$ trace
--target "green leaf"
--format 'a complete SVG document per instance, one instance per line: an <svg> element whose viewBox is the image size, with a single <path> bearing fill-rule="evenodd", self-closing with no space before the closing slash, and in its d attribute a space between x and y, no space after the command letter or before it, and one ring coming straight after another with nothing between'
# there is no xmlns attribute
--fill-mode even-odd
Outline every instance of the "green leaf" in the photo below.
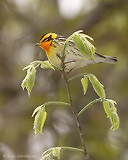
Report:
<svg viewBox="0 0 128 160"><path fill-rule="evenodd" d="M35 68L36 68L40 65L42 61L39 61L37 60L30 63L30 65L34 67Z"/></svg>
<svg viewBox="0 0 128 160"><path fill-rule="evenodd" d="M65 102L57 101L51 101L47 102L37 107L34 111L32 115L32 117L40 110L44 108L49 105L58 105L69 106L70 104Z"/></svg>
<svg viewBox="0 0 128 160"><path fill-rule="evenodd" d="M61 147L54 147L52 152L54 157L58 157L56 158L60 159L60 153Z"/></svg>
<svg viewBox="0 0 128 160"><path fill-rule="evenodd" d="M117 113L113 113L113 114L110 120L111 120L112 125L111 129L114 130L118 129L119 125L120 122L119 117Z"/></svg>
<svg viewBox="0 0 128 160"><path fill-rule="evenodd" d="M30 95L32 89L35 83L35 77L36 71L34 67L32 66L29 68L28 68L26 77L24 79L22 82L21 87L22 85L23 91L24 89L25 88L26 88L28 92L28 95Z"/></svg>
<svg viewBox="0 0 128 160"><path fill-rule="evenodd" d="M108 101L104 101L103 104L104 109L107 115L107 117L111 117L112 113L111 114L111 109Z"/></svg>
<svg viewBox="0 0 128 160"><path fill-rule="evenodd" d="M120 122L119 117L117 113L117 110L115 106L116 102L110 99L107 99L107 100L109 103L111 107L111 118L110 118L112 125L111 129L114 130L118 129Z"/></svg>
<svg viewBox="0 0 128 160"><path fill-rule="evenodd" d="M44 110L46 109L40 109L37 113L35 117L34 124L34 128L36 136L37 135L40 133L42 133L42 129L44 125L47 115L46 111Z"/></svg>
<svg viewBox="0 0 128 160"><path fill-rule="evenodd" d="M24 70L28 69L32 67L36 68L40 65L42 61L37 61L39 60L31 62L28 66L27 66L22 69Z"/></svg>
<svg viewBox="0 0 128 160"><path fill-rule="evenodd" d="M86 38L93 41L95 40L91 37L83 33L80 33L79 35L84 38Z"/></svg>
<svg viewBox="0 0 128 160"><path fill-rule="evenodd" d="M42 109L43 105L39 106L34 110L34 111L32 115L32 117L40 110Z"/></svg>
<svg viewBox="0 0 128 160"><path fill-rule="evenodd" d="M94 40L89 36L88 35L81 33L84 31L80 30L75 32L67 38L64 44L63 50L62 53L62 58L64 58L65 54L66 47L70 40L73 40L75 44L82 54L83 53L86 57L88 54L89 58L94 59L95 49L95 47L85 38L91 39L89 40Z"/></svg>
<svg viewBox="0 0 128 160"><path fill-rule="evenodd" d="M107 115L107 116L110 120L112 126L111 127L112 130L114 130L118 129L120 122L119 117L117 113L117 110L115 106L116 102L110 99L106 99L103 103L104 109Z"/></svg>
<svg viewBox="0 0 128 160"><path fill-rule="evenodd" d="M87 35L83 34L77 34L73 36L72 39L74 42L76 46L79 50L84 56L88 56L88 58L93 59L94 59L95 52L95 48L94 45L93 45L86 39Z"/></svg>
<svg viewBox="0 0 128 160"><path fill-rule="evenodd" d="M61 147L54 147L52 148L51 148L45 151L42 155L42 156L41 160L50 160L58 158L57 159L59 160L60 158L60 153Z"/></svg>
<svg viewBox="0 0 128 160"><path fill-rule="evenodd" d="M87 35L83 34L81 34L79 35L83 42L87 53L88 53L90 59L94 59L95 52L95 48L93 44L90 43L87 39L87 38L93 40L92 38Z"/></svg>
<svg viewBox="0 0 128 160"><path fill-rule="evenodd" d="M104 87L99 81L96 77L97 76L95 76L91 74L90 73L89 79L92 84L93 87L98 96L102 98L103 99L105 99L106 95L105 94L104 88L102 87Z"/></svg>
<svg viewBox="0 0 128 160"><path fill-rule="evenodd" d="M65 44L67 44L71 39L72 41L72 38L76 35L81 34L79 33L83 32L83 30L79 30L75 32L66 39Z"/></svg>
<svg viewBox="0 0 128 160"><path fill-rule="evenodd" d="M106 99L109 103L113 105L117 105L117 102L111 99Z"/></svg>
<svg viewBox="0 0 128 160"><path fill-rule="evenodd" d="M55 70L53 66L50 64L48 60L46 61L42 61L41 66L42 69L45 69L50 68L54 70Z"/></svg>
<svg viewBox="0 0 128 160"><path fill-rule="evenodd" d="M88 51L87 51L81 38L79 37L81 36L75 35L73 38L73 40L76 46L83 55L88 56L89 56Z"/></svg>
<svg viewBox="0 0 128 160"><path fill-rule="evenodd" d="M81 81L83 88L84 94L85 96L88 86L88 77L84 76L85 77L81 79Z"/></svg>
<svg viewBox="0 0 128 160"><path fill-rule="evenodd" d="M81 153L85 152L81 149L70 147L55 147L51 148L45 151L42 155L42 156L41 160L48 160L57 159L55 158L60 159L60 152L62 149L65 150L75 151L76 153L76 151Z"/></svg>

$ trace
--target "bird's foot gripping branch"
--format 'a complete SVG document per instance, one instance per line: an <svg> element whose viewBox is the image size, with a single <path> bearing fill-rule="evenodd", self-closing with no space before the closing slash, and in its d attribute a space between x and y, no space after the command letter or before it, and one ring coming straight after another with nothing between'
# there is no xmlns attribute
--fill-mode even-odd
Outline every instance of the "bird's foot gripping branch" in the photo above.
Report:
<svg viewBox="0 0 128 160"><path fill-rule="evenodd" d="M115 105L117 103L113 100L106 98L104 87L99 81L96 77L95 75L88 73L80 73L74 76L69 79L67 75L70 74L65 71L65 60L64 62L66 55L66 46L67 48L69 42L73 43L82 54L89 59L95 61L95 48L87 39L92 40L92 38L78 31L78 32L73 33L72 35L67 38L64 44L61 55L62 64L60 65L63 67L59 68L48 61L35 61L31 63L26 67L25 66L24 70L27 70L27 74L23 81L21 85L23 89L26 88L28 92L29 97L31 92L31 91L35 83L36 67L40 67L43 69L51 69L59 71L63 76L66 85L69 102L51 101L45 103L41 105L35 109L31 117L35 117L34 122L34 130L36 135L42 133L42 130L47 117L47 111L46 113L47 108L51 105L55 105L69 107L71 110L75 118L77 127L78 127L78 130L80 137L82 149L75 148L71 147L57 147L51 148L45 151L42 155L42 160L50 160L55 159L55 157L60 160L60 156L61 150L69 150L78 151L83 154L84 154L85 158L88 160L90 159L87 151L83 134L84 134L81 126L79 116L81 116L84 112L85 111L93 105L98 102L102 102L104 110L111 123L111 130L116 130L119 126L119 119ZM99 98L96 99L92 101L88 104L84 106L82 110L77 113L75 107L73 106L70 89L69 82L76 79L81 77L81 81L83 89L84 95L86 94L89 82L91 83L94 90Z"/></svg>

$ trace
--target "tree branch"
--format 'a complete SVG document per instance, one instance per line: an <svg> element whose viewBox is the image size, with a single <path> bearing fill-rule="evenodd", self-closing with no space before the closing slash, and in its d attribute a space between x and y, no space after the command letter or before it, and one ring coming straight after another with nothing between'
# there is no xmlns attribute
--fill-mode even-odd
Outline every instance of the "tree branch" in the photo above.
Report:
<svg viewBox="0 0 128 160"><path fill-rule="evenodd" d="M85 143L84 138L83 132L80 122L80 120L74 107L72 102L71 93L68 80L67 77L67 75L65 71L63 70L62 74L65 82L68 96L70 105L70 108L75 118L77 125L80 137L81 142L83 149L83 153L86 159L86 160L90 160L89 155L88 155Z"/></svg>

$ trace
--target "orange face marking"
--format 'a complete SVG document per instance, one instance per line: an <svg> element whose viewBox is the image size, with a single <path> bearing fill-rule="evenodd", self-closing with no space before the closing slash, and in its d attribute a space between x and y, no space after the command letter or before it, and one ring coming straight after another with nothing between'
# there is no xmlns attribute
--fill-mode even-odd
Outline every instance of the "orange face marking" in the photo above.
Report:
<svg viewBox="0 0 128 160"><path fill-rule="evenodd" d="M47 56L49 53L52 41L54 39L57 37L57 34L53 33L49 33L45 35L41 38L40 43L40 47L46 52Z"/></svg>
<svg viewBox="0 0 128 160"><path fill-rule="evenodd" d="M50 50L50 46L52 42L52 40L49 40L51 41L44 42L40 44L40 46L46 53L47 54L48 54Z"/></svg>

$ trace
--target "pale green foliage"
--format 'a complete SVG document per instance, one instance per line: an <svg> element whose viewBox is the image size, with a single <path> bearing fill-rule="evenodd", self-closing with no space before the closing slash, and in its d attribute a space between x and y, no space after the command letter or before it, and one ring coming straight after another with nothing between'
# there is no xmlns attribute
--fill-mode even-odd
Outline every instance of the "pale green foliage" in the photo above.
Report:
<svg viewBox="0 0 128 160"><path fill-rule="evenodd" d="M27 66L22 69L24 70L28 69L32 67L37 68L40 64L42 61L34 61L32 62Z"/></svg>
<svg viewBox="0 0 128 160"><path fill-rule="evenodd" d="M107 115L107 116L110 120L112 125L111 129L114 130L118 129L119 125L119 117L117 113L116 107L115 106L116 102L115 101L110 99L106 99L106 97L104 87L99 81L95 75L91 74L83 73L84 74L80 74L73 76L75 77L70 78L70 80L72 80L80 77L84 75L84 76L81 80L82 85L84 93L85 96L87 90L88 84L88 78L92 84L93 87L95 91L100 98L98 99L96 99L92 101L84 107L82 109L78 114L78 116L82 114L83 112L94 104L98 102L103 102L104 109Z"/></svg>
<svg viewBox="0 0 128 160"><path fill-rule="evenodd" d="M70 36L66 39L63 50L62 55L63 58L64 56L66 47L70 40L72 40L75 44L76 46L83 55L86 56L91 59L94 59L95 52L95 48L94 45L93 45L86 39L94 40L89 36L88 35L81 33L84 31L80 30L76 32L75 32Z"/></svg>
<svg viewBox="0 0 128 160"><path fill-rule="evenodd" d="M61 147L53 147L55 148L51 148L45 151L42 155L42 156L41 160L53 160L54 158L58 158L56 159L60 160L60 155Z"/></svg>
<svg viewBox="0 0 128 160"><path fill-rule="evenodd" d="M65 102L57 101L50 101L48 102L47 102L37 107L34 111L32 115L32 118L41 108L42 110L45 106L46 109L46 106L51 105L58 105L69 106L70 104Z"/></svg>
<svg viewBox="0 0 128 160"><path fill-rule="evenodd" d="M42 129L44 125L47 115L47 114L44 108L43 109L39 109L36 114L34 122L34 126L35 134L38 135L40 133L42 133Z"/></svg>
<svg viewBox="0 0 128 160"><path fill-rule="evenodd" d="M53 156L58 158L59 160L60 158L60 153L61 147L55 147L53 150Z"/></svg>
<svg viewBox="0 0 128 160"><path fill-rule="evenodd" d="M55 70L53 66L48 62L50 61L34 61L32 62L22 70L27 70L27 75L26 76L22 82L22 84L21 85L23 89L26 88L28 92L29 97L30 95L31 91L35 83L35 80L36 68L39 67L39 64L41 68L46 69L50 68L54 70Z"/></svg>
<svg viewBox="0 0 128 160"><path fill-rule="evenodd" d="M89 79L93 87L93 88L97 94L100 98L105 99L106 96L105 93L104 87L99 81L95 75L88 73L82 73L84 74L80 74L76 75L69 79L70 80L72 80L80 77L84 75L85 76L81 79L82 87L83 85L84 96L86 92L87 91L88 83L88 79Z"/></svg>
<svg viewBox="0 0 128 160"><path fill-rule="evenodd" d="M105 96L104 86L99 82L100 81L96 78L97 77L92 74L90 74L89 79L92 84L93 87L95 91L100 98L105 99L106 95Z"/></svg>
<svg viewBox="0 0 128 160"><path fill-rule="evenodd" d="M42 106L38 106L34 111L32 115L32 117L40 110L44 107L46 106L40 105Z"/></svg>
<svg viewBox="0 0 128 160"><path fill-rule="evenodd" d="M112 125L111 129L114 130L116 130L119 126L120 120L119 122L119 117L117 113L117 110L115 106L116 102L110 99L106 99L103 103L104 109L106 113L108 118L109 118Z"/></svg>
<svg viewBox="0 0 128 160"><path fill-rule="evenodd" d="M91 59L94 59L95 49L95 47L89 42L84 34L78 34L76 35L71 39L74 41L74 42L76 46L82 54L86 56Z"/></svg>
<svg viewBox="0 0 128 160"><path fill-rule="evenodd" d="M42 61L41 63L41 67L42 69L46 69L50 68L54 70L55 70L53 66L50 64L48 60L46 61Z"/></svg>
<svg viewBox="0 0 128 160"><path fill-rule="evenodd" d="M52 160L56 159L60 160L60 154L61 150L67 150L76 151L82 153L83 153L83 150L81 149L70 147L55 147L51 148L45 151L42 155L42 156L41 160Z"/></svg>
<svg viewBox="0 0 128 160"><path fill-rule="evenodd" d="M85 96L88 86L88 77L84 76L85 77L81 79L81 81L83 88L84 94Z"/></svg>
<svg viewBox="0 0 128 160"><path fill-rule="evenodd" d="M51 101L44 103L44 104L37 107L34 111L32 115L32 117L35 116L34 125L34 127L33 127L35 131L36 136L37 135L42 132L42 129L44 125L47 115L46 110L45 112L45 108L49 105L57 105L61 106L61 105L65 106L69 106L70 104L65 102L57 101Z"/></svg>
<svg viewBox="0 0 128 160"><path fill-rule="evenodd" d="M27 71L27 75L26 76L22 82L21 86L22 86L23 89L26 88L28 92L28 95L30 95L32 89L35 83L35 79L36 69L32 66L30 66Z"/></svg>

